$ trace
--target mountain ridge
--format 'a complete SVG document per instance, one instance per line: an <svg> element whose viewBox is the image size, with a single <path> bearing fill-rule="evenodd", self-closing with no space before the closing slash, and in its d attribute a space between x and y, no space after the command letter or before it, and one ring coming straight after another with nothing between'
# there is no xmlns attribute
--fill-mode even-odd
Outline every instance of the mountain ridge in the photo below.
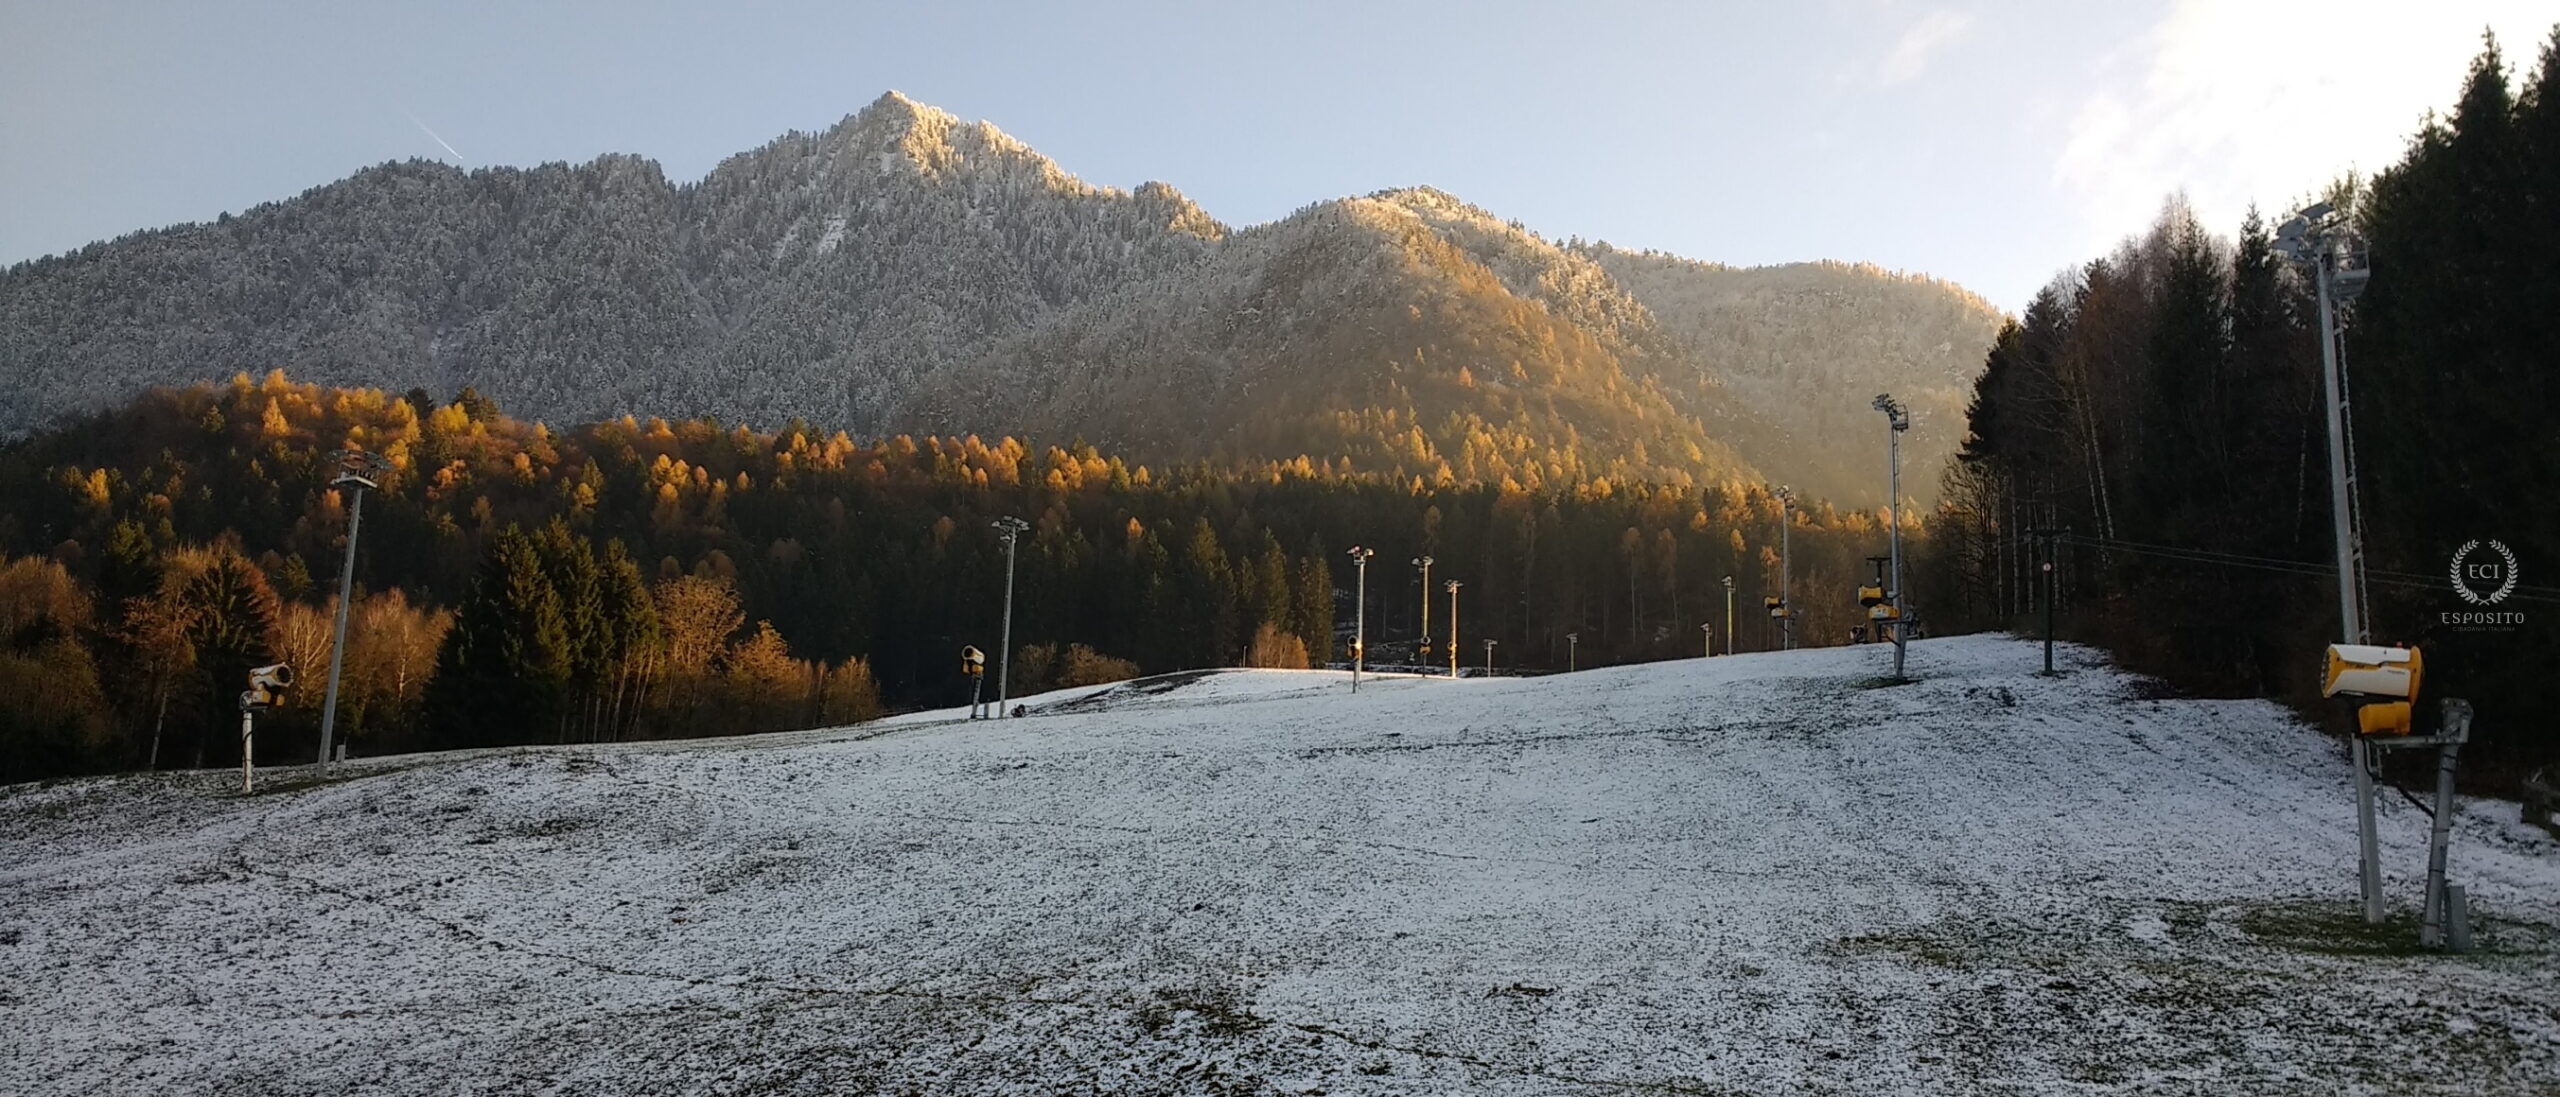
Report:
<svg viewBox="0 0 2560 1097"><path fill-rule="evenodd" d="M1317 202L1275 222L1234 229L1162 181L1125 190L1088 183L986 121L968 122L891 90L823 131L786 133L681 185L637 155L466 171L427 161L391 162L216 221L149 230L0 271L0 356L23 381L0 407L0 438L156 386L283 368L308 381L448 393L469 385L525 416L569 421L648 413L776 424L795 419L866 434L929 430L1128 439L1141 460L1346 458L1395 473L1540 483L1597 477L1788 479L1841 499L1882 495L1845 474L1780 394L1800 390L1714 359L1750 342L1700 336L1723 325L1805 325L1822 304L1757 298L1786 316L1750 316L1732 306L1684 309L1668 282L1754 277L1704 263L1686 274L1622 273L1628 252L1549 240L1427 185ZM1828 272L1853 304L1895 295L1955 299L1956 334L1884 365L1933 383L1977 369L1998 315L1944 282L1913 291L1862 268ZM1893 322L1862 305L1831 314L1870 327Z"/></svg>

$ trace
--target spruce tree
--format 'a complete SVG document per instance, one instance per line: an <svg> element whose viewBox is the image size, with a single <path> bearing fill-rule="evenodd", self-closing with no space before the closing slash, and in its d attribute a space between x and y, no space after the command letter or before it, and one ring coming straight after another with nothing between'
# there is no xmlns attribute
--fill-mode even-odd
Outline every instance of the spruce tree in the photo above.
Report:
<svg viewBox="0 0 2560 1097"><path fill-rule="evenodd" d="M1335 589L1330 569L1331 561L1320 538L1310 537L1309 555L1300 558L1298 578L1293 590L1295 608L1293 629L1305 643L1311 666L1322 667L1333 659L1335 639Z"/></svg>
<svg viewBox="0 0 2560 1097"><path fill-rule="evenodd" d="M509 525L493 543L439 653L437 673L428 686L426 702L434 741L443 746L478 746L535 741L555 730L569 675L568 646L558 598L542 568L539 551L517 526Z"/></svg>
<svg viewBox="0 0 2560 1097"><path fill-rule="evenodd" d="M591 548L584 539L570 532L564 521L554 518L543 530L538 546L545 573L559 601L567 666L566 690L562 713L564 738L567 727L583 724L589 717L608 670L612 644L604 618L599 570Z"/></svg>

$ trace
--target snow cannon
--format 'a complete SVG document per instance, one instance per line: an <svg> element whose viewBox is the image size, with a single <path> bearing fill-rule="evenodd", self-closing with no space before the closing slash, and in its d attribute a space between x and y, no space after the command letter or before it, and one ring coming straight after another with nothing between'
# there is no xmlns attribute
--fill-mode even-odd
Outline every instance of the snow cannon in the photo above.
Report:
<svg viewBox="0 0 2560 1097"><path fill-rule="evenodd" d="M1869 612L1871 619L1881 622L1898 621L1902 616L1902 610L1898 607L1887 604L1878 604L1870 607Z"/></svg>
<svg viewBox="0 0 2560 1097"><path fill-rule="evenodd" d="M2322 693L2326 697L2346 697L2360 701L2357 713L2360 736L2405 736L2413 732L2413 702L2419 694L2424 663L2418 649L2393 646L2332 644L2327 649Z"/></svg>
<svg viewBox="0 0 2560 1097"><path fill-rule="evenodd" d="M1771 619L1780 619L1790 616L1783 597L1773 595L1764 597L1764 605Z"/></svg>
<svg viewBox="0 0 2560 1097"><path fill-rule="evenodd" d="M1886 600L1883 587L1879 584L1859 587L1859 601L1862 606L1875 607L1883 604Z"/></svg>
<svg viewBox="0 0 2560 1097"><path fill-rule="evenodd" d="M249 689L242 694L240 703L243 709L255 707L272 708L282 706L286 694L294 683L295 675L291 665L279 663L252 668L249 675Z"/></svg>

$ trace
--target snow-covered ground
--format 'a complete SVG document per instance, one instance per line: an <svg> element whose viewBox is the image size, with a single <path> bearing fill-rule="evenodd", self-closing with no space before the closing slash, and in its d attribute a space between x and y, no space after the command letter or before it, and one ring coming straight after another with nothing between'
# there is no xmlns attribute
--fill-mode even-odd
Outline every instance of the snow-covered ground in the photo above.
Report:
<svg viewBox="0 0 2560 1097"><path fill-rule="evenodd" d="M1532 679L1371 678L1355 698L1334 672L1226 672L1043 696L1027 720L975 723L930 713L855 729L697 743L485 752L359 762L327 781L285 770L251 798L221 773L0 788L0 1091L12 1094L1586 1093L2549 1093L2560 1089L2560 848L2494 801L2466 805L2453 858L2486 947L2463 957L2418 953L2406 921L2372 934L2352 915L2354 835L2344 752L2264 703L2164 699L2074 648L2068 677L2038 679L2034 644L1964 636L1914 644L1915 685L1881 686L1881 646L1687 661ZM2425 817L2386 796L2383 839L2395 902L2415 906Z"/></svg>

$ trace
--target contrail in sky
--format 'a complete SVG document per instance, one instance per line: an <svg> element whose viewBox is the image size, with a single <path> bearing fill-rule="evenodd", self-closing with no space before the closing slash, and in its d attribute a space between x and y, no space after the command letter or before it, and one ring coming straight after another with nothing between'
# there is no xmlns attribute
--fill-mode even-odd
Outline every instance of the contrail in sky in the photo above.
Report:
<svg viewBox="0 0 2560 1097"><path fill-rule="evenodd" d="M458 165L467 167L467 163L462 155L417 117L404 111L403 113L416 125L455 159Z"/></svg>

